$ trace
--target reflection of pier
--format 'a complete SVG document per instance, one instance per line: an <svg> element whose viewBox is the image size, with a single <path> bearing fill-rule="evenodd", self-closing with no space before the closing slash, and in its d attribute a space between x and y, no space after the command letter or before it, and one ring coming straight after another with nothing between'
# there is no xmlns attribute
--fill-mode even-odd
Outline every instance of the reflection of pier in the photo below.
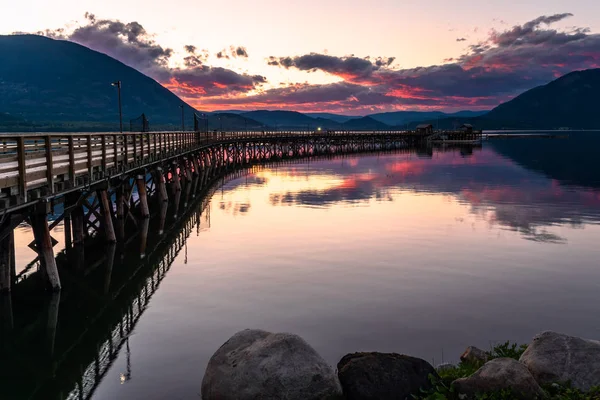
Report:
<svg viewBox="0 0 600 400"><path fill-rule="evenodd" d="M262 163L326 155L395 150L426 145L439 131L376 131L368 132L346 131L341 132L249 132L239 133L159 132L125 133L24 134L3 136L0 145L0 201L5 211L0 217L0 248L6 249L0 259L0 291L10 291L15 268L10 256L12 249L11 232L20 222L29 221L34 234L32 246L38 254L40 276L49 288L58 292L62 285L54 256L52 230L62 222L66 249L83 257L86 241L95 236L109 243L128 244L127 230L142 227L142 237L154 204L165 213L165 203L173 200L176 216L180 206L186 207L192 198L218 177L236 170ZM447 135L476 135L481 133L446 132ZM49 223L48 214L56 214L56 219Z"/></svg>
<svg viewBox="0 0 600 400"><path fill-rule="evenodd" d="M88 399L124 347L129 358L129 338L152 296L177 256L184 247L188 237L209 215L206 211L211 197L219 185L214 185L186 209L166 222L156 220L156 226L164 224L162 231L148 229L148 224L140 225L135 233L131 232L130 245L140 250L124 253L113 243L101 245L97 254L86 252L87 257L98 262L91 262L77 254L71 259L66 251L57 258L58 268L64 278L64 291L52 293L50 298L36 296L35 286L27 279L14 287L13 293L2 296L1 342L3 351L0 378L9 398L29 398ZM123 380L129 379L132 372L128 357L127 368L122 375ZM81 264L68 265L71 260L80 260ZM139 253L144 251L145 257L140 261Z"/></svg>
<svg viewBox="0 0 600 400"><path fill-rule="evenodd" d="M250 164L226 170L206 181L206 186L195 186L193 179L183 181L181 188L165 202L156 196L149 203L148 213L151 217L140 217L142 205L139 199L132 208L128 224L122 226L124 241L107 244L102 235L91 235L84 243L74 244L56 257L57 269L60 273L63 290L47 295L38 290L38 277L43 271L34 272L12 287L13 293L1 297L0 344L3 350L0 381L6 380L2 386L9 388L8 397L25 398L89 399L119 354L129 357L129 338L149 301L180 251L185 248L186 239L194 230L198 231L210 215L208 205L214 192L224 183L264 168L272 164L306 162L299 157L273 158L265 163ZM323 153L310 159L348 158L347 153ZM134 376L133 366L128 362L121 378L125 381ZM416 153L414 148L402 147L389 153Z"/></svg>

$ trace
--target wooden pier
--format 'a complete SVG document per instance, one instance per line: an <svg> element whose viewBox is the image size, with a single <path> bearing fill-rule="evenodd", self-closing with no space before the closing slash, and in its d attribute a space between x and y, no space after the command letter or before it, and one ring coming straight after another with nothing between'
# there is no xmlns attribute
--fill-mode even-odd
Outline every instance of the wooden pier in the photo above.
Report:
<svg viewBox="0 0 600 400"><path fill-rule="evenodd" d="M64 237L67 250L83 253L81 246L89 237L101 235L107 243L125 242L127 225L144 226L151 213L150 208L174 200L176 215L182 198L184 207L216 177L232 171L261 163L325 155L394 150L427 146L437 142L468 143L481 139L481 131L420 132L416 131L329 131L325 132L154 132L132 133L44 133L10 134L0 136L0 249L7 249L0 258L0 291L10 291L15 268L12 230L24 220L31 224L35 238L35 247L47 287L60 291L61 283L54 259L52 229L64 222ZM59 216L48 223L48 214Z"/></svg>

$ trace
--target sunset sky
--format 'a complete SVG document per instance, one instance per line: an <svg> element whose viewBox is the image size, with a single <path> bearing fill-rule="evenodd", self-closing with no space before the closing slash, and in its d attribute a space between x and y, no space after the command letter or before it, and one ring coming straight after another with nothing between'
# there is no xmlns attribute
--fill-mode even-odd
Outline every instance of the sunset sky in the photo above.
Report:
<svg viewBox="0 0 600 400"><path fill-rule="evenodd" d="M437 109L447 111L466 109L488 109L530 88L547 82L572 70L600 67L600 5L594 0L572 0L490 1L458 0L451 3L441 0L377 0L369 2L354 0L332 0L292 2L269 0L241 1L201 1L173 0L166 2L117 1L31 0L26 2L14 2L0 14L0 29L3 34L18 32L39 33L76 42L109 55L152 77L200 110L237 109L291 109L299 111L325 111L358 115L381 111Z"/></svg>

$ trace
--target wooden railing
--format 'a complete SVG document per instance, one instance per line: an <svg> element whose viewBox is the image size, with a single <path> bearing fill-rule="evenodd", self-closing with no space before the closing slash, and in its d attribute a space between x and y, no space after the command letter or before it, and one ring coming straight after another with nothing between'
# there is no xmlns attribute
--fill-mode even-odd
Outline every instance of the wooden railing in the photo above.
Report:
<svg viewBox="0 0 600 400"><path fill-rule="evenodd" d="M0 134L0 198L17 197L19 205L28 201L28 192L37 188L43 188L41 195L48 195L136 168L190 151L197 147L219 142L235 140L303 137L310 136L337 137L357 135L388 136L425 136L415 131L324 131L318 131L198 132L97 133L42 133Z"/></svg>

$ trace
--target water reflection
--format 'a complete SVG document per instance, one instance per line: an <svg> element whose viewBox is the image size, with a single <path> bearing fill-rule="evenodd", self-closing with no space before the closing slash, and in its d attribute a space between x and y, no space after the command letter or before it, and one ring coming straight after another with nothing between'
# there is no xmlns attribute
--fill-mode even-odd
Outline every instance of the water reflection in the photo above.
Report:
<svg viewBox="0 0 600 400"><path fill-rule="evenodd" d="M368 156L345 159L341 161L324 161L319 163L317 168L290 168L279 171L276 175L269 171L258 175L266 180L265 185L271 188L273 183L286 182L286 189L270 190L269 201L272 206L293 205L316 207L332 207L339 203L346 203L354 205L367 205L372 201L392 201L403 192L442 194L451 196L458 201L469 205L472 213L481 217L493 225L498 224L508 229L520 232L525 239L556 243L566 243L567 239L548 232L545 227L567 224L574 227L600 221L600 191L592 189L562 184L558 181L550 179L536 171L529 170L498 154L493 147L467 152L461 149L438 150L429 160L410 154Z"/></svg>

